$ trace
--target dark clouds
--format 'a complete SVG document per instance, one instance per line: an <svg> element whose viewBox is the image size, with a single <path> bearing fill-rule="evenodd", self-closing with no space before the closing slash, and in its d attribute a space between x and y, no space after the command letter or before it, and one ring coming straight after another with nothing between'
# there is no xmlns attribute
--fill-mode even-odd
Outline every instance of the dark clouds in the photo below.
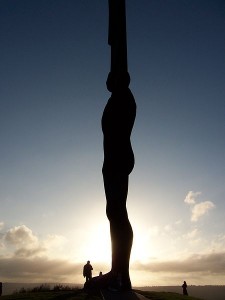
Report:
<svg viewBox="0 0 225 300"><path fill-rule="evenodd" d="M31 249L21 248L15 251L15 256L18 257L29 257L36 256L46 251L46 248L42 247L39 247Z"/></svg>
<svg viewBox="0 0 225 300"><path fill-rule="evenodd" d="M38 257L30 259L28 258L22 258L16 257L8 258L0 257L1 272L0 275L4 282L8 280L18 282L18 281L35 282L78 282L78 283L82 281L82 273L83 263L74 263L68 260L52 259L45 257ZM202 275L212 276L216 275L221 276L225 276L225 252L216 253L200 255L196 254L189 257L188 259L176 261L153 261L149 263L143 264L137 262L131 265L131 271L148 272L149 274L154 273L167 273L171 276L177 276L180 274L186 274L189 278L194 278L200 274ZM104 266L99 264L94 264L94 271L104 269Z"/></svg>
<svg viewBox="0 0 225 300"><path fill-rule="evenodd" d="M62 282L82 274L82 265L73 263L63 260L51 260L46 257L29 259L25 258L20 258L15 257L11 258L0 258L1 271L0 275L2 280L7 281L17 281L36 282Z"/></svg>
<svg viewBox="0 0 225 300"><path fill-rule="evenodd" d="M135 263L133 268L140 270L151 272L158 272L181 273L190 273L201 272L213 275L214 274L221 274L225 275L225 252L219 252L221 253L201 254L195 254L183 260L161 261L153 261L147 264Z"/></svg>
<svg viewBox="0 0 225 300"><path fill-rule="evenodd" d="M79 283L83 281L82 273L83 267L83 263L75 263L67 260L59 259L50 259L46 257L26 258L14 257L8 258L0 257L0 267L1 265L0 276L2 281L19 282L25 282L29 283L36 282L72 282ZM104 270L104 266L101 264L94 264L94 273L99 272L99 270Z"/></svg>

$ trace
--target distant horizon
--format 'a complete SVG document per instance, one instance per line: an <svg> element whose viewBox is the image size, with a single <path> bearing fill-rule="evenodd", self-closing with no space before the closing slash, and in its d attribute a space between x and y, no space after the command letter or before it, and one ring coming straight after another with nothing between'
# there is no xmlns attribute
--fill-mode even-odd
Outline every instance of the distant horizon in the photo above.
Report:
<svg viewBox="0 0 225 300"><path fill-rule="evenodd" d="M85 285L81 283L63 282L28 282L1 282L4 284L19 284L33 285L35 284L40 285L44 284L49 285L59 284L64 285L76 285L81 286ZM181 287L181 285L150 285L146 286L132 285L132 289L133 287L135 289L136 287L140 288L157 287ZM190 284L189 287L195 287L193 286L200 287L214 286L217 287L225 287L225 284L219 285L214 284L210 285L201 285Z"/></svg>

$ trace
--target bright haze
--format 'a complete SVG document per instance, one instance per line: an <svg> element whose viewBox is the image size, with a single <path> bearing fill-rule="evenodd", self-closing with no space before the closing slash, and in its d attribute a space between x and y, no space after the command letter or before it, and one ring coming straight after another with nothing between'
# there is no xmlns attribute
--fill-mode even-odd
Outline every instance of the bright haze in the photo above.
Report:
<svg viewBox="0 0 225 300"><path fill-rule="evenodd" d="M103 109L110 95L106 88L105 82L110 68L110 49L107 44L108 18L107 1L79 0L1 0L0 5L0 33L1 37L0 58L0 143L0 280L11 282L83 282L82 268L88 259L92 262L94 276L108 271L110 267L110 247L109 226L105 213L105 198L101 170L103 158L101 120ZM132 136L132 141L136 162L135 167L131 175L127 206L134 233L130 270L133 285L179 285L185 280L190 284L225 284L225 200L225 38L225 2L221 0L127 0L128 61L131 78L130 86L137 103L137 116Z"/></svg>

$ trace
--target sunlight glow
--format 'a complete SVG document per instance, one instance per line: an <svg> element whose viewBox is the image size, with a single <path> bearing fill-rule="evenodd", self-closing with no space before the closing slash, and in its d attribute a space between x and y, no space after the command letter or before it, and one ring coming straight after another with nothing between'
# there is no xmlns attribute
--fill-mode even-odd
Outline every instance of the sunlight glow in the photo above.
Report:
<svg viewBox="0 0 225 300"><path fill-rule="evenodd" d="M81 253L83 258L91 260L92 262L96 262L108 264L111 260L111 246L109 225L106 220L106 222L102 222L97 224L93 226L91 231L87 232L84 240L83 241L83 247L81 247ZM134 231L134 236L133 245L131 253L131 263L137 261L144 263L148 261L152 253L149 241L149 235L143 235L143 230L139 227L135 226Z"/></svg>
<svg viewBox="0 0 225 300"><path fill-rule="evenodd" d="M111 259L111 245L109 227L106 223L101 223L94 225L91 231L88 235L88 239L85 247L83 255L92 261L99 262L107 263L112 260Z"/></svg>
<svg viewBox="0 0 225 300"><path fill-rule="evenodd" d="M148 261L150 256L151 256L151 252L149 242L149 236L147 235L148 236L143 235L143 231L138 227L136 225L134 229L133 227L134 234L133 245L131 255L131 263L135 261L143 262L143 263Z"/></svg>

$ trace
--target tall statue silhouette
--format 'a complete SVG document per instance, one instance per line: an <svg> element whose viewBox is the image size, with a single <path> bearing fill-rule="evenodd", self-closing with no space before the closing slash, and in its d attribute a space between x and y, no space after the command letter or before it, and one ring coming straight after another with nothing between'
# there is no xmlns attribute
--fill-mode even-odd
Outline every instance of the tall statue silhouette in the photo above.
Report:
<svg viewBox="0 0 225 300"><path fill-rule="evenodd" d="M129 221L126 207L126 203L128 192L128 187L129 175L132 171L134 166L134 155L132 150L130 138L136 115L136 106L134 98L129 88L130 79L127 64L126 22L125 0L109 0L109 31L108 42L111 47L111 69L107 79L107 89L111 92L111 96L108 101L105 107L102 118L102 129L104 137L103 141L104 155L104 160L102 169L106 199L106 212L110 225L110 229L112 252L112 263L110 272L100 277L92 279L92 284L98 287L103 288L107 287L112 289L121 290L127 290L131 289L131 283L129 273L129 264L133 238L133 233L131 225Z"/></svg>
<svg viewBox="0 0 225 300"><path fill-rule="evenodd" d="M133 237L132 228L129 221L126 207L126 203L128 191L128 185L129 175L133 169L134 165L134 156L131 145L130 137L135 119L136 111L136 106L134 98L129 88L130 79L127 64L126 22L125 4L125 0L109 0L109 44L111 47L111 70L108 76L107 85L108 90L112 93L105 107L102 118L102 128L104 136L104 161L102 170L107 204L106 207L106 213L110 223L110 229L112 249L112 267L111 272L121 280L120 284L123 289L130 289L131 285L129 273L129 263Z"/></svg>

